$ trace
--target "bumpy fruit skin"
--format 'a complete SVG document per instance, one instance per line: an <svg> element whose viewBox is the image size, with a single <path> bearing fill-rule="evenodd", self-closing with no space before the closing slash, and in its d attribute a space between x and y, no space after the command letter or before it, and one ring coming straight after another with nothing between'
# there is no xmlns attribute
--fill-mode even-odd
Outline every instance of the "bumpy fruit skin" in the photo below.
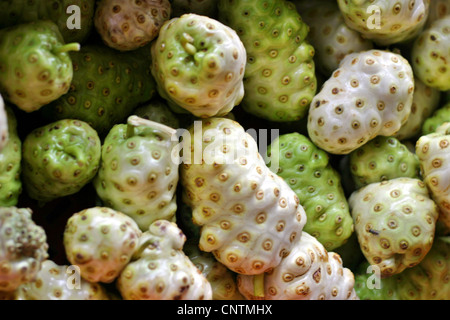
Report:
<svg viewBox="0 0 450 320"><path fill-rule="evenodd" d="M245 274L260 274L278 265L283 257L289 253L293 245L298 241L307 218L297 196L283 179L270 171L263 158L259 153L256 141L244 129L240 124L232 120L223 118L212 118L194 123L183 139L183 164L181 168L181 183L183 187L183 199L193 210L193 223L202 226L199 247L203 251L212 252L218 260L234 272Z"/></svg>
<svg viewBox="0 0 450 320"><path fill-rule="evenodd" d="M51 20L57 25L64 39L67 43L72 42L77 42L81 43L85 42L90 35L93 28L93 22L95 1L91 0L35 0L31 1L27 0L16 0L12 1L0 1L0 28L4 28L24 23L42 20ZM78 20L78 12L80 15ZM79 22L79 26L75 25Z"/></svg>
<svg viewBox="0 0 450 320"><path fill-rule="evenodd" d="M219 19L236 31L243 42L248 56L244 79L245 93L242 106L248 113L269 120L279 122L298 121L306 116L309 105L317 90L317 80L315 74L315 65L313 59L315 53L314 49L306 40L309 28L302 20L293 3L283 0L243 0L239 1L225 0L220 0L218 4L219 8Z"/></svg>
<svg viewBox="0 0 450 320"><path fill-rule="evenodd" d="M176 129L180 127L180 120L174 112L172 112L168 104L161 99L155 98L134 110L133 114L141 118L157 122Z"/></svg>
<svg viewBox="0 0 450 320"><path fill-rule="evenodd" d="M421 135L423 124L436 110L439 106L441 95L440 91L425 84L419 79L414 77L415 87L412 106L411 107L411 113L406 122L395 135L396 138L402 141L408 139L413 139Z"/></svg>
<svg viewBox="0 0 450 320"><path fill-rule="evenodd" d="M38 21L2 29L0 33L0 91L4 94L4 98L26 112L32 112L57 99L68 92L73 76L73 68L69 51L79 51L81 46L77 43L65 44L57 25L50 21Z"/></svg>
<svg viewBox="0 0 450 320"><path fill-rule="evenodd" d="M435 21L417 37L411 50L411 60L415 75L428 86L435 88L441 91L445 91L450 90L450 69L448 66L448 60L450 57L450 32L448 31L450 27L450 14L440 19Z"/></svg>
<svg viewBox="0 0 450 320"><path fill-rule="evenodd" d="M105 43L110 47L122 51L130 51L146 45L157 37L161 27L165 21L169 20L171 13L171 5L169 0L145 0L141 1L129 0L100 0L97 4L94 20L96 29Z"/></svg>
<svg viewBox="0 0 450 320"><path fill-rule="evenodd" d="M13 207L0 207L0 291L14 291L22 284L33 280L41 268L41 263L48 258L48 245L45 230L41 227L35 224L32 218L32 211L28 209Z"/></svg>
<svg viewBox="0 0 450 320"><path fill-rule="evenodd" d="M197 117L206 118L214 116L223 116L227 114L242 101L244 94L244 87L243 80L247 55L243 44L234 30L214 19L196 14L185 14L178 18L173 18L164 24L161 29L158 37L152 44L151 51L152 61L152 73L157 83L157 88L161 97L167 100L173 110L182 113L190 112Z"/></svg>
<svg viewBox="0 0 450 320"><path fill-rule="evenodd" d="M300 241L297 241L290 254L282 260L280 264L271 271L265 274L263 279L256 281L255 276L243 275L238 275L238 288L245 298L251 300L359 300L354 289L354 275L349 269L342 266L342 260L339 255L333 252L329 252L318 242L316 238L303 231ZM254 283L258 281L263 281L259 289Z"/></svg>
<svg viewBox="0 0 450 320"><path fill-rule="evenodd" d="M331 166L329 156L326 152L316 147L307 137L297 133L283 135L274 140L268 149L268 159L278 163L278 169L269 164L270 169L285 180L298 197L307 215L307 220L304 230L318 239L326 250L332 250L344 244L353 232L353 220L350 214L347 200L341 185L341 178L338 172Z"/></svg>
<svg viewBox="0 0 450 320"><path fill-rule="evenodd" d="M428 19L425 28L428 28L433 22L446 16L450 14L450 1L448 0L434 0L430 2Z"/></svg>
<svg viewBox="0 0 450 320"><path fill-rule="evenodd" d="M58 121L36 129L29 133L24 140L22 145L23 171L22 177L24 186L30 198L43 202L48 202L58 198L74 194L80 190L96 176L100 164L101 150L101 142L97 133L93 128L83 121L66 119Z"/></svg>
<svg viewBox="0 0 450 320"><path fill-rule="evenodd" d="M1 94L0 95L0 151L4 148L8 141L9 137L8 118L7 113L5 110L5 106L4 101Z"/></svg>
<svg viewBox="0 0 450 320"><path fill-rule="evenodd" d="M381 0L338 0L339 7L343 15L348 26L356 31L360 32L366 38L372 40L381 46L385 46L407 41L412 39L423 29L428 17L430 0L421 0L415 1L403 0L399 1Z"/></svg>
<svg viewBox="0 0 450 320"><path fill-rule="evenodd" d="M437 128L445 123L450 121L450 102L449 102L435 111L432 115L425 120L422 127L422 134L423 136L436 132Z"/></svg>
<svg viewBox="0 0 450 320"><path fill-rule="evenodd" d="M381 276L386 277L401 273L404 269L414 267L426 256L432 245L435 233L436 222L439 212L437 205L429 196L425 183L418 179L406 178L399 178L370 184L352 193L349 199L349 203L355 224L355 229L362 251L368 262L379 267Z"/></svg>
<svg viewBox="0 0 450 320"><path fill-rule="evenodd" d="M22 191L22 187L21 172L22 168L21 164L22 156L22 143L18 134L17 127L17 120L12 108L8 106L6 108L6 113L8 124L8 139L6 144L3 149L0 150L0 207L5 207L16 206L18 203L20 195Z"/></svg>
<svg viewBox="0 0 450 320"><path fill-rule="evenodd" d="M397 139L393 137L388 137L380 136L375 138L351 153L349 161L350 171L355 184L358 189L372 183L399 178L399 177L420 178L420 163L417 155L409 151L409 149Z"/></svg>
<svg viewBox="0 0 450 320"><path fill-rule="evenodd" d="M408 61L400 55L382 50L370 50L348 55L343 59L340 66L324 84L321 90L314 98L310 107L307 127L310 138L318 147L332 154L348 154L377 136L390 136L395 134L407 120L411 112L414 90L414 81L412 69Z"/></svg>
<svg viewBox="0 0 450 320"><path fill-rule="evenodd" d="M211 285L213 294L213 300L244 300L244 297L240 293L237 287L236 280L236 275L215 259L215 258L211 253L203 252L198 248L198 241L194 238L190 238L185 244L183 250L185 253L194 264L203 274Z"/></svg>
<svg viewBox="0 0 450 320"><path fill-rule="evenodd" d="M138 244L138 239L142 233L134 220L122 213L106 207L94 207L79 212L70 217L65 228L63 242L67 258L70 263L79 267L83 278L91 282L100 282L109 283L113 282L130 260L136 249Z"/></svg>
<svg viewBox="0 0 450 320"><path fill-rule="evenodd" d="M145 233L141 236L138 250L133 259L125 268L122 272L117 281L117 287L124 300L212 300L212 290L211 285L208 281L186 255L182 250L186 240L185 236L175 223L164 220L158 220L153 223Z"/></svg>
<svg viewBox="0 0 450 320"><path fill-rule="evenodd" d="M366 261L360 268L355 277L355 289L361 300L446 300L450 299L450 284L449 280L450 274L450 243L448 237L438 237L435 240L431 249L419 265L404 271L400 274L387 278L381 279L379 283L380 287L372 289L368 284L375 285L369 277L374 276L372 272L367 273L366 270L369 265Z"/></svg>
<svg viewBox="0 0 450 320"><path fill-rule="evenodd" d="M324 75L328 77L339 67L340 63L345 56L352 53L370 50L374 47L372 41L363 38L360 33L348 27L344 20L344 18L338 7L337 3L329 0L317 0L313 1L303 0L294 1L301 16L310 28L308 39L315 49L315 59L317 69Z"/></svg>
<svg viewBox="0 0 450 320"><path fill-rule="evenodd" d="M135 220L142 231L146 231L154 221L162 219L173 220L177 209L176 192L179 176L179 157L174 151L178 141L175 130L155 122L132 116L127 123L114 126L106 138L102 147L102 159L99 171L93 182L98 195L105 205L123 213L131 217Z"/></svg>
<svg viewBox="0 0 450 320"><path fill-rule="evenodd" d="M151 100L156 91L156 85L150 71L151 60L147 52L148 47L129 52L122 53L105 46L93 44L82 46L80 52L71 53L74 69L74 75L69 92L56 101L44 108L44 115L53 121L65 119L78 119L88 123L97 131L100 136L104 137L115 124L122 123L132 114L133 110L141 104Z"/></svg>
<svg viewBox="0 0 450 320"><path fill-rule="evenodd" d="M195 14L207 16L211 18L216 18L217 13L218 9L217 4L218 0L171 0L172 10L172 17L178 17L184 14L189 13L195 13Z"/></svg>
<svg viewBox="0 0 450 320"><path fill-rule="evenodd" d="M20 286L15 293L16 295L16 300L110 300L110 297L105 289L101 284L91 283L79 277L79 271L75 266L61 265L57 265L53 260L47 260L42 263L42 266L34 281L26 283Z"/></svg>
<svg viewBox="0 0 450 320"><path fill-rule="evenodd" d="M423 179L428 187L433 198L440 209L440 215L439 219L445 224L447 228L450 228L450 194L449 190L450 180L450 175L448 171L448 164L450 160L450 151L449 147L450 141L450 122L446 122L437 128L435 133L423 136L416 142L416 153L419 157Z"/></svg>

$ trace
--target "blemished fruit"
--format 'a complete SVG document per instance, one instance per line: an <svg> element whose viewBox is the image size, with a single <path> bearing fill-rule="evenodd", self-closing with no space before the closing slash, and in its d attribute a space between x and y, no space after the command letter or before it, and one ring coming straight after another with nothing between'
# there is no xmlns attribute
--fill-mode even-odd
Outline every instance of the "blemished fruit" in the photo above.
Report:
<svg viewBox="0 0 450 320"><path fill-rule="evenodd" d="M324 76L329 77L339 67L340 63L345 56L352 53L370 50L374 47L372 41L363 38L360 33L348 27L341 12L340 12L336 1L324 0L316 0L312 1L306 0L298 0L294 2L301 16L310 28L310 31L307 38L311 43L315 50L315 55L316 67Z"/></svg>
<svg viewBox="0 0 450 320"><path fill-rule="evenodd" d="M393 137L378 136L361 147L350 153L349 165L352 178L357 188L360 188L372 183L389 180L401 177L420 178L420 163L417 155L412 152L403 144L397 139Z"/></svg>
<svg viewBox="0 0 450 320"><path fill-rule="evenodd" d="M5 28L19 24L42 20L51 20L57 25L66 43L73 42L84 43L89 37L93 28L93 22L95 1L91 0L35 0L31 1L27 0L18 0L10 1L0 1L0 28Z"/></svg>
<svg viewBox="0 0 450 320"><path fill-rule="evenodd" d="M79 212L70 217L66 225L63 237L64 246L67 258L70 263L79 267L82 277L91 282L97 282L110 283L114 281L125 267L130 261L138 246L139 238L142 233L134 220L128 216L122 213L106 207L94 207Z"/></svg>
<svg viewBox="0 0 450 320"><path fill-rule="evenodd" d="M381 46L386 46L408 41L417 36L424 26L428 17L430 0L419 0L415 1L405 0L398 1L380 0L338 0L339 7L343 15L348 26L356 31L360 32L366 38L372 40Z"/></svg>
<svg viewBox="0 0 450 320"><path fill-rule="evenodd" d="M450 141L450 122L446 122L438 127L435 132L421 137L416 144L416 153L419 157L423 179L430 191L432 197L440 209L440 214L439 218L445 225L450 230L450 193L449 191L450 175L448 171L448 162L450 158L450 151L449 147Z"/></svg>
<svg viewBox="0 0 450 320"><path fill-rule="evenodd" d="M192 113L195 117L205 118L216 116L224 116L232 111L234 107L241 103L244 93L244 87L243 80L247 56L245 47L234 30L214 19L196 14L185 14L180 17L173 18L165 23L161 28L159 35L151 45L152 67L152 73L157 83L157 88L160 96L168 101L173 110L179 113Z"/></svg>
<svg viewBox="0 0 450 320"><path fill-rule="evenodd" d="M139 1L131 0L102 0L97 3L94 22L96 29L105 43L110 47L120 51L131 51L148 44L158 36L161 27L165 21L169 20L171 13L171 5L169 0L143 0Z"/></svg>
<svg viewBox="0 0 450 320"><path fill-rule="evenodd" d="M395 135L407 120L411 112L414 90L414 81L412 69L408 61L400 55L386 50L373 50L355 53L346 56L342 61L340 66L324 84L321 90L314 98L310 107L307 127L310 138L318 147L332 154L347 154L358 148L379 135L386 136Z"/></svg>
<svg viewBox="0 0 450 320"><path fill-rule="evenodd" d="M4 148L8 141L9 136L8 119L7 113L5 109L5 106L4 101L0 93L0 153L3 148Z"/></svg>
<svg viewBox="0 0 450 320"><path fill-rule="evenodd" d="M80 43L65 43L56 24L50 21L37 21L14 26L0 30L0 90L3 94L4 98L26 112L33 112L52 102L68 92L73 76L72 60L68 52L80 50Z"/></svg>
<svg viewBox="0 0 450 320"><path fill-rule="evenodd" d="M278 164L277 168L268 163L270 169L285 180L298 197L307 215L307 220L304 230L318 239L325 249L330 251L344 244L353 232L353 220L350 215L349 208L341 183L340 174L331 166L329 155L324 151L316 147L307 137L297 133L283 135L274 140L268 149L267 158L274 163Z"/></svg>
<svg viewBox="0 0 450 320"><path fill-rule="evenodd" d="M417 77L428 86L435 88L441 91L445 91L450 90L450 69L448 66L448 61L450 58L450 14L440 19L435 21L417 37L411 50L411 59L414 72Z"/></svg>
<svg viewBox="0 0 450 320"><path fill-rule="evenodd" d="M192 208L193 222L201 227L199 247L202 251L212 252L218 260L234 272L245 274L260 274L277 266L299 239L307 219L306 214L296 194L283 179L270 171L263 158L259 153L256 141L238 122L223 118L213 118L195 122L187 134L183 135L182 149L183 153L183 164L181 168L181 183L183 190L183 200Z"/></svg>
<svg viewBox="0 0 450 320"><path fill-rule="evenodd" d="M308 25L303 22L293 3L283 0L242 0L238 1L228 0L219 0L219 20L234 29L244 44L248 55L244 78L245 95L241 104L244 110L250 114L268 120L278 122L299 121L307 115L309 105L317 90L317 81L314 60L315 50L306 40L309 30Z"/></svg>
<svg viewBox="0 0 450 320"><path fill-rule="evenodd" d="M449 280L450 272L450 242L448 237L437 237L431 249L420 264L401 273L387 278L373 280L373 270L367 274L368 263L364 263L359 269L355 277L355 290L361 300L446 300L450 299L450 284Z"/></svg>
<svg viewBox="0 0 450 320"><path fill-rule="evenodd" d="M99 171L93 182L98 195L105 205L123 213L131 217L135 220L142 231L146 231L154 221L164 219L173 221L177 210L176 191L179 179L179 155L175 152L178 142L175 129L135 116L131 116L126 124L116 125L107 136L102 147L102 159Z"/></svg>
<svg viewBox="0 0 450 320"><path fill-rule="evenodd" d="M124 300L212 300L212 286L203 274L191 261L182 250L186 240L185 236L175 223L164 220L157 220L150 226L148 230L141 235L138 249L132 260L121 273L117 281L117 287Z"/></svg>
<svg viewBox="0 0 450 320"><path fill-rule="evenodd" d="M48 249L47 236L45 230L40 226L36 225L32 218L32 213L31 209L12 207L0 207L0 291L15 291L20 285L34 280L41 267L41 263L48 258Z"/></svg>
<svg viewBox="0 0 450 320"><path fill-rule="evenodd" d="M395 179L370 184L352 193L349 199L349 203L355 224L355 230L363 253L369 263L379 268L381 277L388 277L399 273L420 263L427 254L433 243L437 218L440 213L436 203L430 198L426 184L419 179L407 178L397 178Z"/></svg>
<svg viewBox="0 0 450 320"><path fill-rule="evenodd" d="M6 115L8 123L8 139L6 145L0 151L0 207L5 207L16 206L18 203L20 195L22 191L22 187L21 172L22 168L21 164L22 156L22 143L18 134L17 125L17 120L12 107L6 105Z"/></svg>
<svg viewBox="0 0 450 320"><path fill-rule="evenodd" d="M446 122L450 122L450 102L449 102L435 111L432 115L425 120L422 127L422 136L427 135L435 132L438 127L442 125Z"/></svg>
<svg viewBox="0 0 450 320"><path fill-rule="evenodd" d="M355 278L351 270L342 266L342 260L339 255L333 252L329 252L318 242L316 238L303 231L300 241L298 240L290 253L287 257L283 258L280 264L268 273L261 275L238 275L238 287L243 296L247 299L252 300L358 300L354 287Z"/></svg>
<svg viewBox="0 0 450 320"><path fill-rule="evenodd" d="M86 122L94 128L103 138L115 124L122 123L132 114L133 110L153 97L156 91L156 85L150 70L151 59L148 53L148 46L129 52L120 52L108 47L95 44L89 44L82 47L80 51L71 54L74 70L74 75L69 92L42 109L44 116L52 121L67 119L77 119Z"/></svg>
<svg viewBox="0 0 450 320"><path fill-rule="evenodd" d="M101 284L88 282L79 276L79 270L76 266L60 265L51 260L47 260L42 263L42 267L37 274L35 280L30 282L25 283L18 288L15 293L16 297L15 300L111 300L110 296L106 290Z"/></svg>
<svg viewBox="0 0 450 320"><path fill-rule="evenodd" d="M101 148L101 141L96 131L84 121L67 119L54 122L34 130L25 137L22 146L23 163L22 170L23 185L30 198L43 202L48 202L52 200L77 193L95 177L100 166Z"/></svg>
<svg viewBox="0 0 450 320"><path fill-rule="evenodd" d="M176 114L171 110L167 103L161 99L155 98L134 110L133 114L141 118L148 120L154 121L176 129L180 127L180 120Z"/></svg>

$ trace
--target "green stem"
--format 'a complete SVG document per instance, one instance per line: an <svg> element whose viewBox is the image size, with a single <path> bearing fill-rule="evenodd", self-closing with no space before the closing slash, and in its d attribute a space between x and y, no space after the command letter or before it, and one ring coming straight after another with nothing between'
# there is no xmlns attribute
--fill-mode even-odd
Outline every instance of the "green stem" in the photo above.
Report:
<svg viewBox="0 0 450 320"><path fill-rule="evenodd" d="M258 298L263 298L265 297L264 282L264 278L265 274L263 273L261 274L255 275L253 280L254 288L254 296Z"/></svg>
<svg viewBox="0 0 450 320"><path fill-rule="evenodd" d="M52 51L57 54L64 53L72 51L80 51L81 47L79 43L70 43L57 48Z"/></svg>
<svg viewBox="0 0 450 320"><path fill-rule="evenodd" d="M127 128L126 139L128 139L132 138L135 134L135 125L128 123Z"/></svg>

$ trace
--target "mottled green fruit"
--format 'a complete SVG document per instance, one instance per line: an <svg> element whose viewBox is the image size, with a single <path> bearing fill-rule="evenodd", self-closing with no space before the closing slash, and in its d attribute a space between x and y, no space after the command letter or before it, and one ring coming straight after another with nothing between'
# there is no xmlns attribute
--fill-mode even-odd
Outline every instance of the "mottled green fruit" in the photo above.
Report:
<svg viewBox="0 0 450 320"><path fill-rule="evenodd" d="M55 122L34 130L26 136L22 146L23 164L23 184L28 194L31 198L42 202L46 202L76 193L94 178L97 173L100 164L101 148L101 142L95 130L83 121L67 119Z"/></svg>
<svg viewBox="0 0 450 320"><path fill-rule="evenodd" d="M433 22L430 27L422 32L415 41L411 51L411 60L415 75L422 81L429 86L442 91L450 90L450 69L448 65L450 56L450 35L449 31L450 25L450 14Z"/></svg>
<svg viewBox="0 0 450 320"><path fill-rule="evenodd" d="M69 52L80 50L80 45L76 43L65 44L57 25L50 21L37 21L0 30L0 91L4 94L4 98L26 112L32 112L57 99L68 92L73 76L73 69L72 62Z"/></svg>
<svg viewBox="0 0 450 320"><path fill-rule="evenodd" d="M110 296L106 290L101 284L88 282L82 278L76 278L80 275L77 266L61 265L57 265L53 260L47 260L42 263L42 267L38 273L34 281L23 284L16 291L16 300L110 300Z"/></svg>
<svg viewBox="0 0 450 320"><path fill-rule="evenodd" d="M121 273L117 281L117 287L124 300L212 300L212 285L183 251L183 247L186 241L186 237L175 223L164 220L158 220L151 224L148 230L141 235L138 249L130 262Z"/></svg>
<svg viewBox="0 0 450 320"><path fill-rule="evenodd" d="M102 158L100 170L93 183L98 195L107 206L112 208L132 217L143 231L147 230L154 221L161 219L173 220L177 209L176 192L179 176L179 157L175 152L178 141L176 137L176 130L158 123L140 118L132 115L128 120L128 124L115 125L106 138L102 147Z"/></svg>
<svg viewBox="0 0 450 320"><path fill-rule="evenodd" d="M297 195L307 215L305 230L320 241L327 250L332 250L344 244L353 232L353 221L350 215L348 204L341 185L341 179L339 173L331 166L328 154L314 145L307 137L297 133L283 135L274 140L268 149L268 157L271 162L269 168L283 178L286 182ZM278 163L278 168L273 164Z"/></svg>
<svg viewBox="0 0 450 320"><path fill-rule="evenodd" d="M16 206L19 200L19 197L22 191L22 181L20 176L21 172L22 147L22 143L18 135L17 128L17 121L13 110L7 106L6 111L8 123L8 140L4 148L0 152L0 207L5 207Z"/></svg>
<svg viewBox="0 0 450 320"><path fill-rule="evenodd" d="M122 123L130 116L135 108L151 99L154 95L156 86L150 71L151 60L146 47L133 52L121 53L105 46L97 45L87 45L82 47L80 52L71 53L74 69L74 76L68 93L44 108L44 114L51 120L78 119L88 123L97 131L100 136L104 137L115 124Z"/></svg>
<svg viewBox="0 0 450 320"><path fill-rule="evenodd" d="M239 1L227 0L219 0L219 19L236 31L244 44L248 56L244 80L245 95L241 106L249 113L268 120L281 122L298 121L306 116L310 104L317 90L317 83L313 58L315 53L314 48L305 40L308 34L309 28L302 20L293 3L283 0L243 0Z"/></svg>
<svg viewBox="0 0 450 320"><path fill-rule="evenodd" d="M221 263L217 261L213 254L201 251L198 246L198 239L188 239L183 248L185 253L194 264L203 274L211 285L213 293L213 300L244 300L244 297L240 293L237 287L236 280L236 275Z"/></svg>
<svg viewBox="0 0 450 320"><path fill-rule="evenodd" d="M369 184L401 177L420 178L420 165L419 160L416 154L411 152L408 148L397 139L393 137L378 136L364 145L354 151L350 155L349 164L352 177L357 188L360 188Z"/></svg>
<svg viewBox="0 0 450 320"><path fill-rule="evenodd" d="M35 0L31 1L27 0L2 0L0 3L0 28L10 27L18 24L42 20L51 20L57 25L66 42L85 42L91 33L93 27L93 23L95 0Z"/></svg>
<svg viewBox="0 0 450 320"><path fill-rule="evenodd" d="M349 199L349 203L355 224L355 229L362 251L368 262L378 267L382 277L386 277L401 273L406 269L413 267L422 261L431 248L435 233L436 221L439 214L439 210L435 202L431 199L426 184L419 179L407 178L398 178L370 184L352 193Z"/></svg>
<svg viewBox="0 0 450 320"><path fill-rule="evenodd" d="M440 126L446 122L450 122L450 102L445 104L445 105L438 109L428 118L425 121L422 128L422 135L427 135L436 132L436 129Z"/></svg>
<svg viewBox="0 0 450 320"><path fill-rule="evenodd" d="M450 300L450 243L447 238L436 238L431 249L419 265L404 271L400 274L391 277L374 280L374 270L366 269L370 266L367 262L360 266L360 270L355 277L355 289L361 300Z"/></svg>
<svg viewBox="0 0 450 320"><path fill-rule="evenodd" d="M44 229L40 226L36 225L32 218L32 212L30 209L11 207L0 207L0 291L14 291L22 284L33 280L41 268L41 264L48 256L48 248L47 237Z"/></svg>
<svg viewBox="0 0 450 320"><path fill-rule="evenodd" d="M88 281L109 283L113 282L130 260L136 249L138 244L138 239L142 233L134 220L122 213L106 207L93 207L76 213L68 219L65 229L63 241L67 258L71 264L76 265L80 268L81 276Z"/></svg>
<svg viewBox="0 0 450 320"><path fill-rule="evenodd" d="M156 98L134 110L134 115L144 119L154 121L176 129L180 127L180 120L174 112L172 112L168 104L161 99Z"/></svg>

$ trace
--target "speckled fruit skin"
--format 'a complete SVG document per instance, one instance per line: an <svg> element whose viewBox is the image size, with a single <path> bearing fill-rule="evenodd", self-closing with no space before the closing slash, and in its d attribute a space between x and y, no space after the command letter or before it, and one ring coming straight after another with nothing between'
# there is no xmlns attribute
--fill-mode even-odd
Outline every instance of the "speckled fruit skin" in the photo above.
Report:
<svg viewBox="0 0 450 320"><path fill-rule="evenodd" d="M374 47L372 41L363 38L360 33L348 27L341 12L338 7L337 2L326 0L316 0L312 1L304 0L298 0L294 2L301 16L310 28L310 31L307 38L311 43L315 50L316 69L328 78L338 68L340 63L345 56L352 53L370 50Z"/></svg>
<svg viewBox="0 0 450 320"><path fill-rule="evenodd" d="M43 109L45 117L53 121L67 119L78 119L88 123L97 131L100 136L104 137L115 124L124 123L136 107L152 99L156 91L156 85L150 70L151 60L148 54L148 47L129 52L122 53L102 45L90 44L82 47L80 51L71 54L74 70L74 75L69 92Z"/></svg>
<svg viewBox="0 0 450 320"><path fill-rule="evenodd" d="M237 287L236 280L236 274L231 271L222 264L216 260L213 254L201 251L198 247L198 239L192 238L187 240L183 248L185 253L194 264L203 274L211 285L213 294L213 300L244 300L244 297L240 293Z"/></svg>
<svg viewBox="0 0 450 320"><path fill-rule="evenodd" d="M131 51L148 44L158 36L161 27L165 21L169 20L171 13L171 5L169 0L143 0L139 1L131 0L102 0L97 3L94 22L97 31L100 35L106 45L120 51Z"/></svg>
<svg viewBox="0 0 450 320"><path fill-rule="evenodd" d="M431 249L419 265L404 271L401 274L386 278L380 280L380 288L369 289L368 284L372 282L370 278L374 273L365 273L369 265L367 262L362 265L355 276L355 290L361 300L446 300L450 299L450 283L449 279L450 275L450 243L448 237L438 237L435 240Z"/></svg>
<svg viewBox="0 0 450 320"><path fill-rule="evenodd" d="M187 13L193 13L206 16L213 18L216 18L218 9L217 4L218 6L218 0L171 0L172 8L172 16L177 17Z"/></svg>
<svg viewBox="0 0 450 320"><path fill-rule="evenodd" d="M408 119L394 136L401 141L409 139L415 139L421 135L423 124L436 110L439 106L441 95L440 91L425 84L415 76L414 81L415 87L412 106L410 115Z"/></svg>
<svg viewBox="0 0 450 320"><path fill-rule="evenodd" d="M429 13L427 23L426 22L425 28L427 28L435 21L442 18L447 15L450 14L450 1L448 0L432 0L431 2L430 0Z"/></svg>
<svg viewBox="0 0 450 320"><path fill-rule="evenodd" d="M243 80L247 55L243 44L234 30L214 19L196 14L186 14L167 21L161 28L158 38L152 44L151 51L152 61L152 73L157 83L157 88L160 96L168 101L173 110L179 113L191 113L197 117L204 118L215 116L224 116L242 101L244 94Z"/></svg>
<svg viewBox="0 0 450 320"><path fill-rule="evenodd" d="M244 129L240 124L232 120L223 118L211 118L194 124L189 130L190 138L186 135L183 139L183 164L181 168L181 184L183 188L183 199L193 210L193 223L202 226L199 247L203 251L212 252L218 260L234 272L245 274L260 274L278 265L283 257L287 255L300 236L307 219L305 212L297 196L283 179L270 171L258 150L257 142Z"/></svg>
<svg viewBox="0 0 450 320"><path fill-rule="evenodd" d="M304 230L318 239L321 244L328 250L332 250L344 244L353 232L353 220L350 214L348 204L342 187L340 174L331 166L329 156L326 152L316 147L307 137L297 133L283 135L274 140L268 149L268 159L273 160L280 165L274 173L283 178L296 194L307 215L307 221ZM271 171L275 169L269 164Z"/></svg>
<svg viewBox="0 0 450 320"><path fill-rule="evenodd" d="M406 178L399 178L370 184L352 193L349 199L349 203L355 224L355 229L362 251L368 262L379 267L381 277L387 277L399 273L418 264L426 256L432 245L435 233L436 222L439 212L437 205L430 197L425 183L418 179Z"/></svg>
<svg viewBox="0 0 450 320"><path fill-rule="evenodd" d="M422 127L422 136L429 135L427 134L435 133L437 128L445 123L450 121L450 102L449 102L435 111L432 115L425 120Z"/></svg>
<svg viewBox="0 0 450 320"><path fill-rule="evenodd" d="M359 32L366 38L372 40L381 46L386 46L411 40L422 30L428 18L429 10L430 0L419 0L415 1L403 0L399 1L381 0L338 0L338 4L348 26L353 29ZM377 17L379 20L379 26L378 24ZM377 16L377 9L379 13Z"/></svg>
<svg viewBox="0 0 450 320"><path fill-rule="evenodd" d="M219 0L219 19L237 32L245 46L248 56L244 80L245 94L242 105L246 112L258 117L269 120L279 122L298 121L306 116L309 105L317 90L317 80L315 74L315 65L313 59L315 53L314 48L305 40L310 29L302 20L293 3L283 0L242 0L238 1L230 0Z"/></svg>
<svg viewBox="0 0 450 320"><path fill-rule="evenodd" d="M437 89L441 91L445 91L450 90L450 70L448 60L450 57L450 16L448 15L440 19L435 21L417 37L411 50L411 60L415 75L422 81L429 86Z"/></svg>
<svg viewBox="0 0 450 320"><path fill-rule="evenodd" d="M57 25L66 43L75 42L84 43L90 35L93 28L93 22L95 1L91 0L35 0L31 1L27 0L16 0L12 1L0 1L0 28L4 28L19 24L42 20L51 20ZM77 12L70 6L75 6L80 9L80 17L74 21L71 16ZM70 26L74 22L80 22L80 28L68 28L68 21ZM72 9L69 14L67 9Z"/></svg>
<svg viewBox="0 0 450 320"><path fill-rule="evenodd" d="M0 291L15 291L21 284L29 282L35 278L41 267L41 263L48 258L48 245L45 230L41 227L35 224L32 218L32 211L29 209L13 207L0 207Z"/></svg>
<svg viewBox="0 0 450 320"><path fill-rule="evenodd" d="M68 265L57 265L53 260L47 260L42 263L42 266L34 281L26 283L20 286L15 293L16 295L16 300L103 300L111 300L106 290L101 284L88 282L82 278L77 279L76 268ZM68 285L73 283L73 287Z"/></svg>
<svg viewBox="0 0 450 320"><path fill-rule="evenodd" d="M131 217L135 220L142 231L146 231L154 221L162 219L173 220L177 209L176 196L176 191L179 179L179 158L174 152L178 139L173 140L176 133L174 129L132 115L128 120L127 124L116 125L107 136L102 147L102 159L99 171L93 182L98 195L105 205L121 212Z"/></svg>
<svg viewBox="0 0 450 320"><path fill-rule="evenodd" d="M22 156L22 143L18 135L17 126L17 120L12 108L10 106L6 106L6 113L8 124L8 139L6 144L3 149L0 150L0 207L5 207L16 206L18 203L20 195L22 191L22 187L21 172L22 168L21 164Z"/></svg>
<svg viewBox="0 0 450 320"><path fill-rule="evenodd" d="M9 137L8 119L6 109L5 111L5 106L3 98L1 94L0 95L0 152L4 148L8 141Z"/></svg>
<svg viewBox="0 0 450 320"><path fill-rule="evenodd" d="M124 300L212 300L212 287L206 278L201 272L191 261L182 250L186 240L185 236L175 223L164 220L157 220L150 226L148 231L144 232L140 239L139 249L134 256L132 262L129 263L122 272L117 281L117 287Z"/></svg>
<svg viewBox="0 0 450 320"><path fill-rule="evenodd" d="M50 21L38 21L5 28L0 31L0 92L4 93L4 98L26 112L33 112L64 95L68 90L73 77L73 67L69 51L78 51L81 46L77 43L65 44L61 34L56 24Z"/></svg>
<svg viewBox="0 0 450 320"><path fill-rule="evenodd" d="M67 119L54 122L34 130L25 137L22 146L22 180L25 190L32 199L45 202L73 194L78 192L96 176L100 164L101 150L101 142L97 132L84 121Z"/></svg>
<svg viewBox="0 0 450 320"><path fill-rule="evenodd" d="M340 66L324 84L321 90L314 98L310 107L307 127L310 138L318 147L332 154L348 154L377 136L391 136L398 132L410 115L414 91L414 81L412 69L408 61L398 54L382 50L371 50L347 55L343 60Z"/></svg>
<svg viewBox="0 0 450 320"><path fill-rule="evenodd" d="M408 148L397 139L393 137L378 136L364 145L352 152L350 155L349 165L352 178L357 188L361 188L371 183L394 179L399 177L420 178L420 163L418 157L414 153L410 152Z"/></svg>
<svg viewBox="0 0 450 320"><path fill-rule="evenodd" d="M450 122L446 122L437 128L435 132L421 137L416 144L416 153L419 157L423 179L428 187L433 198L440 209L440 215L439 219L443 222L448 229L450 229L450 195L449 190L450 180L450 176L447 163L448 164L450 160Z"/></svg>
<svg viewBox="0 0 450 320"><path fill-rule="evenodd" d="M68 219L63 236L63 242L67 258L71 264L80 266L81 276L88 281L95 282L111 283L115 280L123 269L130 261L132 256L137 248L138 240L142 233L134 220L121 212L105 207L94 207L76 213Z"/></svg>
<svg viewBox="0 0 450 320"><path fill-rule="evenodd" d="M176 129L180 127L180 118L173 112L171 110L167 103L163 99L155 98L150 101L146 103L134 110L133 114L141 118L148 120L157 122Z"/></svg>
<svg viewBox="0 0 450 320"><path fill-rule="evenodd" d="M271 271L264 275L264 283L261 285L263 290L262 294L256 293L255 276L242 275L238 275L238 288L245 298L251 300L359 300L354 289L354 276L350 269L342 267L342 260L339 255L333 252L329 252L318 242L316 238L303 231L300 241L297 241L290 254L282 260L280 264Z"/></svg>

